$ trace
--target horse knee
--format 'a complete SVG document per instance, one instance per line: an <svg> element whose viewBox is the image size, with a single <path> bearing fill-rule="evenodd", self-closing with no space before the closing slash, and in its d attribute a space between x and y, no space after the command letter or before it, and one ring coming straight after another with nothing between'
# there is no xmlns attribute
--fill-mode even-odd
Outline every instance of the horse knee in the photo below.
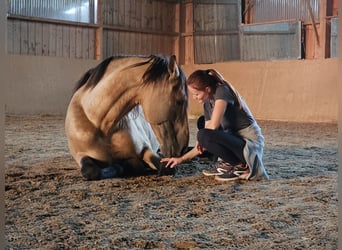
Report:
<svg viewBox="0 0 342 250"><path fill-rule="evenodd" d="M208 140L210 137L210 130L208 129L200 129L197 133L197 141L202 145L204 145L207 140L208 142Z"/></svg>

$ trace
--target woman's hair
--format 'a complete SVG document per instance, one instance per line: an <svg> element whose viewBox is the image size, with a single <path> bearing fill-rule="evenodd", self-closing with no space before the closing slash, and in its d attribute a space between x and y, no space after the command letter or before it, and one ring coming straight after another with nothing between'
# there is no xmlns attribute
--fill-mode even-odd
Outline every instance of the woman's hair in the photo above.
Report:
<svg viewBox="0 0 342 250"><path fill-rule="evenodd" d="M225 85L229 88L236 99L241 109L243 107L241 103L241 97L240 95L231 84L226 81L220 73L213 69L208 69L206 70L197 70L192 73L188 78L187 81L187 85L190 86L195 89L200 91L204 91L206 87L207 87L211 88L213 92L215 92L218 85Z"/></svg>

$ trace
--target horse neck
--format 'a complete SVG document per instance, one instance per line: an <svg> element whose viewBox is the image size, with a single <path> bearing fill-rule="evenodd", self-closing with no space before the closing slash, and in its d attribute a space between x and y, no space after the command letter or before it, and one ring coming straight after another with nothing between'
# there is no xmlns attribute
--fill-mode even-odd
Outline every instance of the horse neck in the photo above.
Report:
<svg viewBox="0 0 342 250"><path fill-rule="evenodd" d="M88 117L95 126L101 129L104 133L108 133L117 123L117 122L139 103L139 96L141 94L141 78L142 74L138 72L132 72L130 71L125 74L120 74L120 76L114 72L106 74L94 88L88 91L87 96L84 100L83 104L84 110Z"/></svg>

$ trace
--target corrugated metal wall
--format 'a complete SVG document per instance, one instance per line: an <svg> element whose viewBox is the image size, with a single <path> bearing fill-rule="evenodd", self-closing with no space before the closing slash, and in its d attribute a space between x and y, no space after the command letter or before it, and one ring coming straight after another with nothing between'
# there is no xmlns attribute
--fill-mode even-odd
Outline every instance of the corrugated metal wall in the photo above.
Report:
<svg viewBox="0 0 342 250"><path fill-rule="evenodd" d="M194 50L195 63L211 63L224 61L239 60L240 56L239 41L239 25L241 22L241 0L227 0L223 1L217 0L210 1L206 0L194 0L193 17L194 43L195 52Z"/></svg>
<svg viewBox="0 0 342 250"><path fill-rule="evenodd" d="M274 21L294 19L299 20L306 22L310 22L311 20L310 13L307 5L306 0L254 0L253 13L253 23L264 22L269 22ZM312 11L316 22L320 21L319 20L320 0L309 0Z"/></svg>
<svg viewBox="0 0 342 250"><path fill-rule="evenodd" d="M246 25L241 26L241 60L245 61L264 60L273 60L296 59L301 59L301 21L297 22L290 22L266 24Z"/></svg>

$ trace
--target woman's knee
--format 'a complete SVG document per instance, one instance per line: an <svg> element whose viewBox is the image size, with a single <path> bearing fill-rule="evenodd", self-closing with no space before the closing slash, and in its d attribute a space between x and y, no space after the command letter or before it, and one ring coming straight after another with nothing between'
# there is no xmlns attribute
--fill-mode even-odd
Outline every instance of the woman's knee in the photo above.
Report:
<svg viewBox="0 0 342 250"><path fill-rule="evenodd" d="M206 144L206 143L210 137L210 131L212 130L206 129L200 129L197 134L197 141L201 144L203 145Z"/></svg>

